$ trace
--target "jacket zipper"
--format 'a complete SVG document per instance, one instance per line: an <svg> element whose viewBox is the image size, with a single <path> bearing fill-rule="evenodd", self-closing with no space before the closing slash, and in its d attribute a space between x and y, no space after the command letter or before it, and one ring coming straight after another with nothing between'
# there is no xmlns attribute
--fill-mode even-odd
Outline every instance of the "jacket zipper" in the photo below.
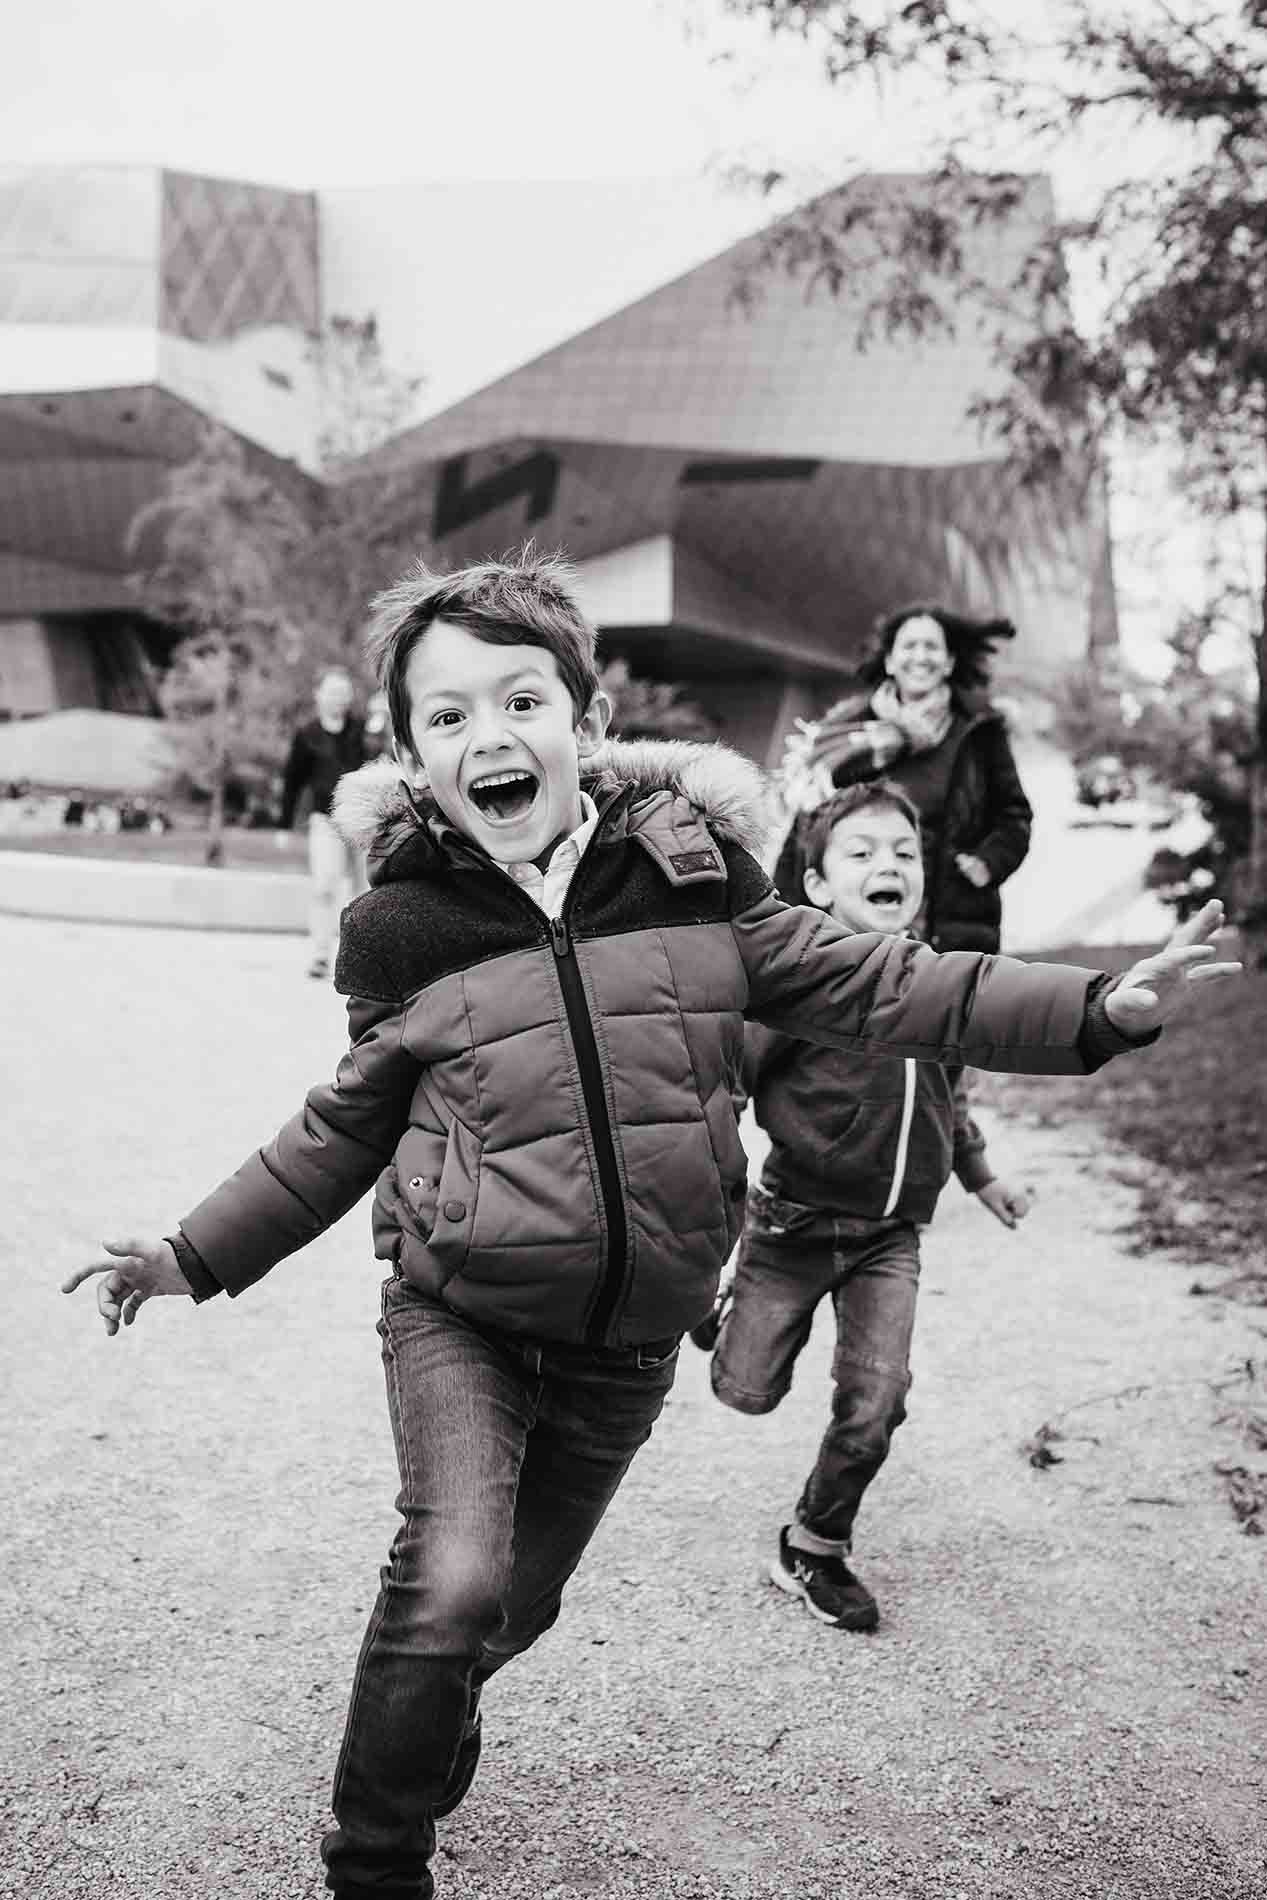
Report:
<svg viewBox="0 0 1267 1900"><path fill-rule="evenodd" d="M607 1232L607 1263L586 1331L587 1344L601 1345L619 1299L627 1268L628 1234L623 1192L596 1036L570 934L562 916L547 920L567 1016L577 1057L579 1076L594 1145Z"/></svg>
<svg viewBox="0 0 1267 1900"><path fill-rule="evenodd" d="M916 1061L909 1057L904 1059L904 1095L893 1178L888 1196L881 1218L888 1218L893 1212L898 1202L904 1181L915 1102L916 1085Z"/></svg>

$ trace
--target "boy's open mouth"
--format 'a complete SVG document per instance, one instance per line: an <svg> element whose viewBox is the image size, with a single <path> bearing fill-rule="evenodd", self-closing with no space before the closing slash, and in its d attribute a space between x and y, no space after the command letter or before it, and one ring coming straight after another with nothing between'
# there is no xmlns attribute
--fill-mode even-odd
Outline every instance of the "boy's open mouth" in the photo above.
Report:
<svg viewBox="0 0 1267 1900"><path fill-rule="evenodd" d="M511 822L523 817L535 802L538 786L537 778L528 770L515 769L486 775L471 783L468 789L469 799L484 818L496 823Z"/></svg>
<svg viewBox="0 0 1267 1900"><path fill-rule="evenodd" d="M888 912L897 912L905 903L905 893L897 886L880 886L864 893L865 900L871 907Z"/></svg>

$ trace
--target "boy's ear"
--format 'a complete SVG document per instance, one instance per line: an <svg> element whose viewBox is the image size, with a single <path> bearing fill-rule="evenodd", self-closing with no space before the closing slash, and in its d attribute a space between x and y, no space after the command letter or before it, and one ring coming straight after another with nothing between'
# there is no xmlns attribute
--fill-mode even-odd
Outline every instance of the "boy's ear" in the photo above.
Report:
<svg viewBox="0 0 1267 1900"><path fill-rule="evenodd" d="M829 911L831 903L831 891L820 870L808 866L803 873L802 881L805 894L812 905Z"/></svg>
<svg viewBox="0 0 1267 1900"><path fill-rule="evenodd" d="M603 745L613 714L612 706L607 694L600 689L594 693L585 712L575 727L578 755L581 759L591 756Z"/></svg>
<svg viewBox="0 0 1267 1900"><path fill-rule="evenodd" d="M426 776L420 763L407 745L397 738L393 737L392 754L394 761L410 785L417 785L423 783Z"/></svg>

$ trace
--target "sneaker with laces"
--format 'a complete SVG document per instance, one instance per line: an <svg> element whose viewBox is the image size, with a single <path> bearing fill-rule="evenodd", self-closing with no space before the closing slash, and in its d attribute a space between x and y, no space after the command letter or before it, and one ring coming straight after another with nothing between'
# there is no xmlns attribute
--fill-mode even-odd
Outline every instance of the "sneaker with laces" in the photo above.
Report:
<svg viewBox="0 0 1267 1900"><path fill-rule="evenodd" d="M787 1526L780 1533L778 1553L770 1568L770 1578L779 1588L802 1599L812 1615L833 1626L854 1631L868 1631L875 1628L879 1619L878 1606L874 1597L842 1558L805 1551L789 1544Z"/></svg>

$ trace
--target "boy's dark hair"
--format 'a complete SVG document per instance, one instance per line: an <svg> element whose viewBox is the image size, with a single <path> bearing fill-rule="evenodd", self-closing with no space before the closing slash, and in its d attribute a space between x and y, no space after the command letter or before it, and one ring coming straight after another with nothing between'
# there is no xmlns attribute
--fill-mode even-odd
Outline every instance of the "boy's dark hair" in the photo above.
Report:
<svg viewBox="0 0 1267 1900"><path fill-rule="evenodd" d="M916 617L929 617L940 625L953 664L949 683L962 691L986 688L989 683L989 666L997 641L1015 638L1016 629L1012 620L1003 617L977 620L955 613L935 602L911 602L877 621L875 646L858 670L857 678L862 684L876 685L885 677L885 662L900 629L909 620Z"/></svg>
<svg viewBox="0 0 1267 1900"><path fill-rule="evenodd" d="M901 788L888 779L854 783L836 793L813 812L807 823L804 839L804 854L801 873L809 869L822 873L825 857L833 832L842 821L861 810L887 809L896 811L909 821L918 840L921 834L921 822L917 808Z"/></svg>
<svg viewBox="0 0 1267 1900"><path fill-rule="evenodd" d="M561 557L538 555L530 543L508 558L473 565L445 574L435 573L421 559L407 576L375 598L366 648L380 687L387 695L392 730L399 744L410 745L410 711L405 684L405 669L412 651L437 619L442 619L491 644L540 646L553 654L580 721L599 686L595 662L596 632L573 598L574 571Z"/></svg>

